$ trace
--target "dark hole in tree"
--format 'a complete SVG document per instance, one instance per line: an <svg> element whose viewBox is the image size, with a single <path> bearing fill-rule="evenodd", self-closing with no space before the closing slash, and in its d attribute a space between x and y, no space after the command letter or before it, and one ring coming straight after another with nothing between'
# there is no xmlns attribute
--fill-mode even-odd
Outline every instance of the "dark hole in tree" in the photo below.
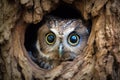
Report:
<svg viewBox="0 0 120 80"><path fill-rule="evenodd" d="M83 18L81 16L80 12L75 9L75 8L70 5L66 4L60 4L62 5L58 6L59 7L55 9L57 10L55 10L50 13L45 15L42 21L37 24L29 24L29 25L26 30L25 36L25 40L24 44L26 49L30 55L31 56L34 58L36 57L36 53L35 55L36 50L36 46L35 46L37 38L37 32L38 28L42 26L42 23L43 25L45 21L45 17L48 16L54 16L59 17L65 19L82 19L84 23L85 22L87 21L83 20ZM91 20L90 20L86 22L89 22L89 23L85 25L88 25L88 30L90 34L91 26ZM37 62L33 59L32 59L35 63L39 63Z"/></svg>

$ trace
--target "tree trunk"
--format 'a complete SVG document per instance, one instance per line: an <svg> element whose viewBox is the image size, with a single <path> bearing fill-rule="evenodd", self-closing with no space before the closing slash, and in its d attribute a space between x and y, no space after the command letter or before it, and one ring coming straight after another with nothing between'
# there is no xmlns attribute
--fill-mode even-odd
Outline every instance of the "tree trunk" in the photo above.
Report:
<svg viewBox="0 0 120 80"><path fill-rule="evenodd" d="M119 80L120 78L120 26L120 1L118 0L0 0L0 80ZM58 5L61 5L61 3L65 3L64 5L68 4L74 7L81 13L82 17L86 20L91 20L92 22L92 26L90 35L86 46L83 52L84 56L78 56L74 61L70 62L65 62L60 65L57 67L51 70L46 70L42 69L35 64L30 58L26 50L24 45L25 35L26 28L32 23L34 24L38 23L42 20L44 15L51 12L56 9L57 9ZM63 13L65 12L60 12Z"/></svg>

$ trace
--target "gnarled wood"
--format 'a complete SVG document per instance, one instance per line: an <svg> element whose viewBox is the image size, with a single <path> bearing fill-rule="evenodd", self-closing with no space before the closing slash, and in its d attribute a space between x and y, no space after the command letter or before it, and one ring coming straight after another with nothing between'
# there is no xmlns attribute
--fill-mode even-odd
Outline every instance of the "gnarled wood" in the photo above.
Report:
<svg viewBox="0 0 120 80"><path fill-rule="evenodd" d="M16 1L4 0L0 0L0 11L1 9L0 16L0 80L119 80L120 78L120 42L119 44L120 38L120 15L119 17L120 11L120 1L118 0L106 0L102 1L98 0L88 0L90 1L84 0L61 0L63 1L57 0L21 0ZM49 13L57 8L59 3L60 4L64 2L67 4L69 4L77 9L82 15L85 20L89 20L89 18L92 22L92 27L88 42L83 52L84 56L78 56L74 61L70 62L65 62L60 65L57 67L51 70L46 70L42 69L35 64L30 58L26 50L24 45L25 33L26 29L30 23L35 23L35 24L41 21L44 15Z"/></svg>

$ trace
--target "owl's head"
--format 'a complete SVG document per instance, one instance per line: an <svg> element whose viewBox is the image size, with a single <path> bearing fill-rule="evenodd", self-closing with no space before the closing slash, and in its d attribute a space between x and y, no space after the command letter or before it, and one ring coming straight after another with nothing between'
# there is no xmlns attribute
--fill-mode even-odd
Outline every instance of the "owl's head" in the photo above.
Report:
<svg viewBox="0 0 120 80"><path fill-rule="evenodd" d="M60 61L73 60L77 55L81 55L81 53L85 46L86 46L89 32L88 33L87 27L83 24L82 20L78 19L63 19L51 17L39 28L38 32L37 43L37 45L36 43L37 49L38 51L40 56L49 60L62 60Z"/></svg>

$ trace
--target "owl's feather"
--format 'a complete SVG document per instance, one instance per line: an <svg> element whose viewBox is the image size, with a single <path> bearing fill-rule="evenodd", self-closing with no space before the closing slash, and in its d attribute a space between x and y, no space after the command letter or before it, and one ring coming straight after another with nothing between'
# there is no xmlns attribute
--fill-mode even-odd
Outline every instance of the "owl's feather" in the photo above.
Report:
<svg viewBox="0 0 120 80"><path fill-rule="evenodd" d="M88 32L87 28L84 24L81 19L63 19L56 17L54 17L48 16L44 24L41 26L40 27L37 34L37 40L36 45L37 51L33 54L37 54L36 61L38 65L44 68L49 68L49 69L54 67L65 61L72 60L78 56L78 55L82 55L82 51L86 45L87 43L89 33ZM47 35L47 39L46 37ZM46 41L47 40L49 41Z"/></svg>

